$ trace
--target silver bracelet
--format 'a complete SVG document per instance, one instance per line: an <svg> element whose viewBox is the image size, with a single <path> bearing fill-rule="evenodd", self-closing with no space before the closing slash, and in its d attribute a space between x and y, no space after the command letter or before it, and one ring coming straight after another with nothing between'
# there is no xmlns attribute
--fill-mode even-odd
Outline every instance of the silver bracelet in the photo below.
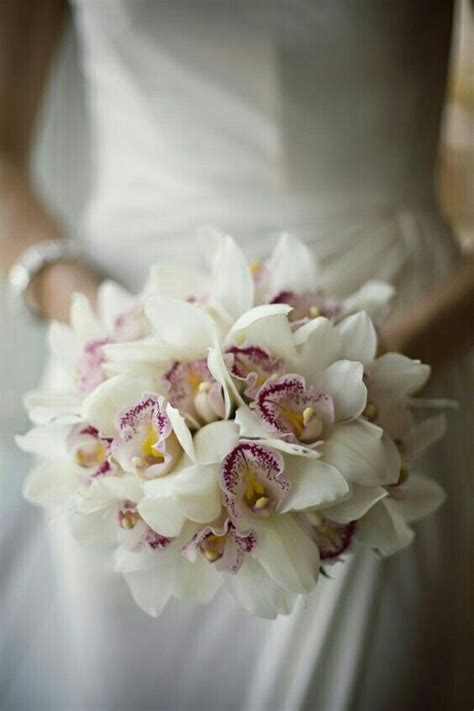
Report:
<svg viewBox="0 0 474 711"><path fill-rule="evenodd" d="M41 241L23 251L10 269L8 275L8 296L9 306L12 311L17 311L19 305L26 305L29 311L36 316L40 316L39 305L27 294L28 288L34 278L47 267L59 262L73 262L78 260L80 256L80 248L69 239Z"/></svg>

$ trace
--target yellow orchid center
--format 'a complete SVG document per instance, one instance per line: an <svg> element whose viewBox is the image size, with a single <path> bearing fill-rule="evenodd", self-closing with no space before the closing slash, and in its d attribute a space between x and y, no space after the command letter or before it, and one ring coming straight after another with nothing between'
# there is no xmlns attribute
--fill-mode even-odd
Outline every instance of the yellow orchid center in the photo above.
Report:
<svg viewBox="0 0 474 711"><path fill-rule="evenodd" d="M82 467L87 468L101 464L105 461L107 454L105 448L100 443L96 443L91 447L87 447L78 449L75 455L76 462Z"/></svg>
<svg viewBox="0 0 474 711"><path fill-rule="evenodd" d="M295 412L295 411L288 407L282 406L281 408L283 416L288 423L293 427L295 435L299 438L303 434L304 425L308 422L310 418L305 421L304 417L304 413ZM312 408L306 408L305 412L310 409Z"/></svg>
<svg viewBox="0 0 474 711"><path fill-rule="evenodd" d="M261 273L263 266L261 261L257 260L250 260L249 265L252 276L256 277L257 276Z"/></svg>
<svg viewBox="0 0 474 711"><path fill-rule="evenodd" d="M147 435L145 439L142 444L142 452L145 457L151 457L156 460L160 461L164 461L164 455L156 449L156 445L158 438L158 433L156 429L153 425L149 424L147 427Z"/></svg>
<svg viewBox="0 0 474 711"><path fill-rule="evenodd" d="M377 418L378 413L377 409L374 403L370 402L368 402L363 412L363 414L369 421L373 421Z"/></svg>
<svg viewBox="0 0 474 711"><path fill-rule="evenodd" d="M254 471L248 467L244 474L244 479L246 486L244 497L252 508L257 510L261 510L265 508L271 499L266 494L265 488L256 476Z"/></svg>
<svg viewBox="0 0 474 711"><path fill-rule="evenodd" d="M204 548L204 554L207 560L211 562L214 562L222 557L226 539L226 534L220 536L213 534L206 538L203 548Z"/></svg>
<svg viewBox="0 0 474 711"><path fill-rule="evenodd" d="M138 513L131 511L126 511L121 517L120 523L121 527L127 530L133 529L139 521L140 517Z"/></svg>

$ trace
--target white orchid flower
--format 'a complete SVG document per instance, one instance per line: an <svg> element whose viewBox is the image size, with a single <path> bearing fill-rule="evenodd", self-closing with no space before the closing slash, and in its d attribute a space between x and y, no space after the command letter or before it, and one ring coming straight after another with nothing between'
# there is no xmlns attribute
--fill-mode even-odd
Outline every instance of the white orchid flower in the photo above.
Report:
<svg viewBox="0 0 474 711"><path fill-rule="evenodd" d="M151 529L138 513L138 503L143 495L142 484L133 476L103 478L95 481L91 487L83 492L77 504L78 515L74 521L74 533L85 543L102 543L108 542L118 544L115 553L115 567L124 577L137 604L150 615L157 617L171 597L187 597L200 602L209 602L222 582L217 572L202 563L197 570L182 557L181 548L193 529L188 526L182 538L170 539Z"/></svg>
<svg viewBox="0 0 474 711"><path fill-rule="evenodd" d="M394 293L393 287L385 282L377 281L368 282L357 292L344 299L339 300L332 298L321 291L321 270L311 249L305 244L293 236L285 233L281 236L268 261L264 264L253 266L256 277L258 296L260 301L272 303L286 303L293 307L289 319L298 326L319 316L325 316L335 322L349 314L364 310L374 319L379 319L385 315Z"/></svg>
<svg viewBox="0 0 474 711"><path fill-rule="evenodd" d="M110 442L100 437L98 431L87 425L81 424L70 425L58 423L34 427L25 435L16 437L17 444L21 449L34 455L40 459L40 463L32 469L24 485L24 496L30 501L46 508L67 511L73 509L72 498L79 486L88 485L95 479L112 473L113 468L108 457Z"/></svg>
<svg viewBox="0 0 474 711"><path fill-rule="evenodd" d="M220 314L222 318L230 324L254 305L254 286L251 268L244 254L233 238L214 229L207 228L200 231L198 237L203 251L207 255L208 272L172 266L156 265L151 268L150 291L162 298L170 298L191 303L198 303Z"/></svg>
<svg viewBox="0 0 474 711"><path fill-rule="evenodd" d="M97 317L93 312L87 296L77 293L73 294L70 313L70 325L53 322L49 329L49 343L51 351L58 359L70 377L71 383L80 396L84 396L90 392L107 377L105 366L106 357L103 349L106 344L119 340L132 340L143 337L148 332L148 326L141 312L139 299L131 295L113 282L106 281L99 287L97 297Z"/></svg>
<svg viewBox="0 0 474 711"><path fill-rule="evenodd" d="M385 498L368 511L357 523L356 536L359 542L377 551L383 555L391 555L409 545L414 537L414 532L410 524L419 520L435 512L445 500L445 494L442 488L435 480L418 473L411 473L405 480L396 485L389 487L389 496Z"/></svg>

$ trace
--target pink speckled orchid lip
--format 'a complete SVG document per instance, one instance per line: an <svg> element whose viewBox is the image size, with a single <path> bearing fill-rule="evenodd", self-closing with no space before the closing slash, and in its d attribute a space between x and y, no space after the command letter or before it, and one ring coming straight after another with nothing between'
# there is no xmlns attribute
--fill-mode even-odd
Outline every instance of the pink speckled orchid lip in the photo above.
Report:
<svg viewBox="0 0 474 711"><path fill-rule="evenodd" d="M134 341L147 336L147 329L142 305L135 305L134 307L116 317L113 328L113 336L116 341Z"/></svg>
<svg viewBox="0 0 474 711"><path fill-rule="evenodd" d="M223 493L223 502L234 520L251 516L266 516L277 509L289 491L291 485L284 473L284 461L280 453L272 450L258 443L250 441L242 441L226 456L220 468L219 479L220 486Z"/></svg>
<svg viewBox="0 0 474 711"><path fill-rule="evenodd" d="M163 377L164 382L168 389L168 398L171 405L176 408L187 421L192 428L197 429L204 424L225 418L225 404L221 386L210 373L205 358L188 362L175 362Z"/></svg>
<svg viewBox="0 0 474 711"><path fill-rule="evenodd" d="M311 387L307 387L304 378L297 374L287 374L274 381L270 380L266 382L259 392L253 410L266 429L289 442L300 443L310 446L317 446L334 423L334 408L331 396L325 393L317 392Z"/></svg>
<svg viewBox="0 0 474 711"><path fill-rule="evenodd" d="M121 536L123 544L130 550L135 552L139 552L149 548L153 550L163 550L171 543L171 539L164 536L156 532L147 524L143 520L138 512L134 502L127 501L123 501L118 512L118 523L119 527L122 531Z"/></svg>
<svg viewBox="0 0 474 711"><path fill-rule="evenodd" d="M76 463L80 468L85 470L85 481L89 483L96 478L110 474L113 468L110 459L111 439L102 437L96 428L90 425L78 425L73 428L68 437L68 446Z"/></svg>
<svg viewBox="0 0 474 711"><path fill-rule="evenodd" d="M176 457L176 443L171 424L165 409L165 401L163 397L152 393L142 395L141 399L131 407L122 411L117 415L115 426L119 433L112 443L112 453L114 457L126 471L141 473L144 478L148 479L168 473Z"/></svg>
<svg viewBox="0 0 474 711"><path fill-rule="evenodd" d="M353 541L356 525L354 521L347 523L337 523L326 518L319 512L312 512L307 518L304 526L315 541L319 549L321 561L334 561L347 551Z"/></svg>
<svg viewBox="0 0 474 711"><path fill-rule="evenodd" d="M265 350L257 346L250 346L243 348L234 346L227 349L226 356L229 360L231 373L238 380L245 382L246 386L244 392L247 397L251 399L255 398L259 390L269 377L278 377L285 373L287 369L283 359L272 356Z"/></svg>
<svg viewBox="0 0 474 711"><path fill-rule="evenodd" d="M245 556L251 554L257 543L257 536L253 530L239 531L232 522L230 518L226 518L221 526L213 525L206 526L192 538L190 542L182 547L181 552L190 562L195 562L198 551L207 561L215 565L217 570L235 574L239 571L244 561Z"/></svg>
<svg viewBox="0 0 474 711"><path fill-rule="evenodd" d="M76 365L76 371L75 376L76 386L80 394L84 396L88 395L106 379L106 375L103 366L106 360L103 346L114 341L110 338L103 338L87 341L84 347L83 352Z"/></svg>
<svg viewBox="0 0 474 711"><path fill-rule="evenodd" d="M288 315L288 319L294 324L299 326L319 316L323 316L331 320L337 319L342 313L342 306L338 301L326 298L320 290L311 290L298 293L291 291L282 291L272 298L270 303L275 304L283 303L292 306L293 310Z"/></svg>

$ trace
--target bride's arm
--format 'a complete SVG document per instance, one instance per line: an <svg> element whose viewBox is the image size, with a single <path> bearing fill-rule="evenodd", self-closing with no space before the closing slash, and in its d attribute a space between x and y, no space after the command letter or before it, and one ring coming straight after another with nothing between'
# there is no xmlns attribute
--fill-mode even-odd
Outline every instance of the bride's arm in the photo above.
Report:
<svg viewBox="0 0 474 711"><path fill-rule="evenodd" d="M29 173L29 163L35 120L41 100L50 65L62 31L65 7L65 0L31 0L27 3L16 0L2 0L0 6L0 273L3 277L18 257L28 246L44 240L59 239L63 236L63 229L59 221L48 208L32 186ZM84 266L71 263L58 263L42 271L31 284L35 299L45 317L67 320L70 295L73 290L85 291L93 298L97 283L96 277Z"/></svg>
<svg viewBox="0 0 474 711"><path fill-rule="evenodd" d="M418 358L432 366L434 372L438 372L451 361L465 352L474 344L474 255L466 256L462 263L442 282L411 308L409 312L389 321L383 333L383 342L386 350L400 351L412 357Z"/></svg>

